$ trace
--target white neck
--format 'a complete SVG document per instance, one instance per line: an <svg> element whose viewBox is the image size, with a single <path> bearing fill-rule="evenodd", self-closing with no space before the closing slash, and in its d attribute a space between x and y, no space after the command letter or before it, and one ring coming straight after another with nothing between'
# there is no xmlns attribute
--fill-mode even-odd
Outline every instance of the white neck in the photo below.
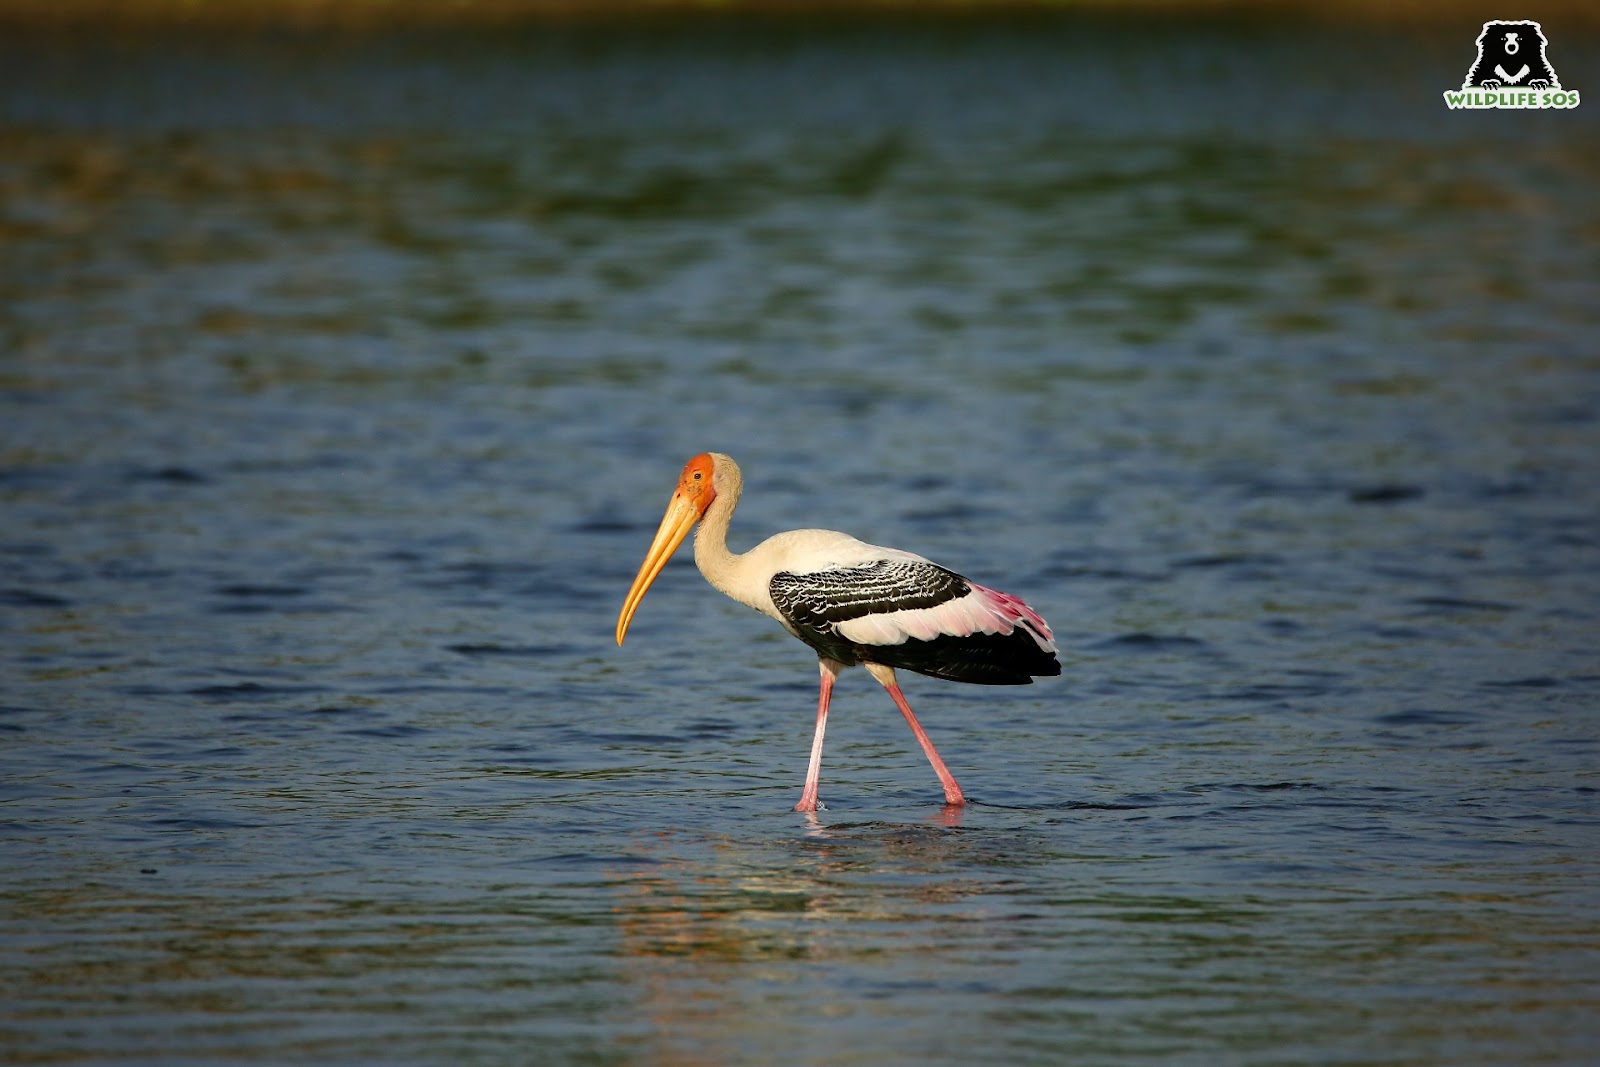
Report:
<svg viewBox="0 0 1600 1067"><path fill-rule="evenodd" d="M732 515L742 492L742 474L736 463L726 455L713 453L713 486L716 496L702 518L695 534L694 553L696 565L708 582L719 591L740 602L757 606L752 597L753 590L746 588L742 566L749 553L735 554L728 549L726 538Z"/></svg>

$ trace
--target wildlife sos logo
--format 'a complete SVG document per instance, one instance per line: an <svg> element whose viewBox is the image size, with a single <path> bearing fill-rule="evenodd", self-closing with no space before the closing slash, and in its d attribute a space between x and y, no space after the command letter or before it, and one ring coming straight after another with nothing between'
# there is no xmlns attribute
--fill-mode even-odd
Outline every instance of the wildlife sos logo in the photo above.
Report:
<svg viewBox="0 0 1600 1067"><path fill-rule="evenodd" d="M1469 69L1460 90L1447 90L1443 95L1449 109L1517 109L1572 108L1579 105L1579 92L1574 89L1564 89L1547 55L1548 42L1538 21L1486 21L1476 41L1477 57Z"/></svg>

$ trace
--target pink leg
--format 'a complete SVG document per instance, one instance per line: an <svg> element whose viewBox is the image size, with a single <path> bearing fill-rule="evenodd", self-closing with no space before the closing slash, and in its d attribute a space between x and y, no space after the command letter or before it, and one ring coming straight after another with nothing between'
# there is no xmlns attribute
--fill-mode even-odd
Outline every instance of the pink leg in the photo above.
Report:
<svg viewBox="0 0 1600 1067"><path fill-rule="evenodd" d="M866 668L885 688L903 715L940 780L942 785L947 805L961 805L966 802L962 791L942 760L912 711L896 681L893 669L882 665L867 663Z"/></svg>
<svg viewBox="0 0 1600 1067"><path fill-rule="evenodd" d="M833 685L839 672L846 665L827 659L820 659L819 664L821 679L816 724L806 779L802 797L793 810L800 812L812 812L817 811L820 768L826 721Z"/></svg>

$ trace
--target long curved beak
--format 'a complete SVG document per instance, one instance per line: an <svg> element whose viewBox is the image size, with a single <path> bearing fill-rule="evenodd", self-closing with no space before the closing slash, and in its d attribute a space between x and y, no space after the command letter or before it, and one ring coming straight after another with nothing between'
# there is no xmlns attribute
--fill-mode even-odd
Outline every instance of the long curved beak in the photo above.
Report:
<svg viewBox="0 0 1600 1067"><path fill-rule="evenodd" d="M625 599L616 626L616 642L621 646L632 618L648 589L677 548L702 516L702 510L683 492L674 493L652 543Z"/></svg>

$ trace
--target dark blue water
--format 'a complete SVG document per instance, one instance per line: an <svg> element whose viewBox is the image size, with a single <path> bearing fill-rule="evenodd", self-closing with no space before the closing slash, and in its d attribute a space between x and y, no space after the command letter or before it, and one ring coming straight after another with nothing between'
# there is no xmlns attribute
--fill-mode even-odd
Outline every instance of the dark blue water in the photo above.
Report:
<svg viewBox="0 0 1600 1067"><path fill-rule="evenodd" d="M642 1063L1581 1064L1592 1055L1600 997L1600 273L1595 112L1449 114L1438 94L1460 83L1476 25L1390 31L1268 23L1069 20L746 24L718 21L406 38L315 35L12 38L0 51L0 1056L7 1062ZM685 458L711 448L736 455L748 478L733 545L813 524L916 551L1028 600L1055 625L1065 676L1010 690L906 679L908 696L973 803L953 813L889 699L860 671L840 680L816 817L795 815L815 704L815 660L799 642L705 586L684 552L647 597L623 650L611 640L617 611ZM1578 89L1594 39L1546 23L1557 68ZM1351 80L1338 55L1359 41L1383 77Z"/></svg>

